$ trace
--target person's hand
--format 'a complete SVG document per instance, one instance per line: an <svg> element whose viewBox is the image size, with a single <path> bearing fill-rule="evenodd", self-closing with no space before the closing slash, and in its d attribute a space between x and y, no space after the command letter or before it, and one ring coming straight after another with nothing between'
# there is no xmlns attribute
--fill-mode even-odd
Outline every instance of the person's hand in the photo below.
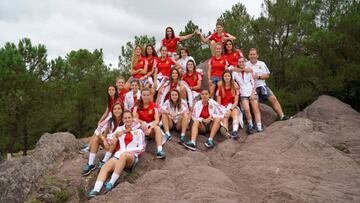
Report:
<svg viewBox="0 0 360 203"><path fill-rule="evenodd" d="M152 129L150 128L148 128L145 133L145 135L150 135Z"/></svg>
<svg viewBox="0 0 360 203"><path fill-rule="evenodd" d="M202 34L199 29L196 29L195 32L196 34L201 35Z"/></svg>
<svg viewBox="0 0 360 203"><path fill-rule="evenodd" d="M230 116L231 111L228 111L225 115L224 117L227 118L231 117Z"/></svg>
<svg viewBox="0 0 360 203"><path fill-rule="evenodd" d="M170 115L173 119L174 118L177 116L177 113L175 112L171 112Z"/></svg>
<svg viewBox="0 0 360 203"><path fill-rule="evenodd" d="M209 118L205 119L203 119L203 123L207 123L211 122L212 118L211 120L211 115Z"/></svg>
<svg viewBox="0 0 360 203"><path fill-rule="evenodd" d="M143 129L147 129L147 126L145 122L141 122L141 128Z"/></svg>
<svg viewBox="0 0 360 203"><path fill-rule="evenodd" d="M125 133L122 131L118 131L115 133L115 137L117 137L117 138L121 136L121 135Z"/></svg>

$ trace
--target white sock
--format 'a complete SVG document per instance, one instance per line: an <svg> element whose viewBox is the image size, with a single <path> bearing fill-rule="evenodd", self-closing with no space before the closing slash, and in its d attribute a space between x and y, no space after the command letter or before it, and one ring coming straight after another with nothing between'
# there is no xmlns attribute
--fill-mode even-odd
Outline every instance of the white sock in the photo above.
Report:
<svg viewBox="0 0 360 203"><path fill-rule="evenodd" d="M95 157L96 159L96 154L95 153L91 153L90 151L89 156L88 164L90 165L94 165Z"/></svg>
<svg viewBox="0 0 360 203"><path fill-rule="evenodd" d="M253 121L251 120L246 121L248 122L248 125L253 126Z"/></svg>
<svg viewBox="0 0 360 203"><path fill-rule="evenodd" d="M101 181L96 181L94 188L95 191L100 192L101 189L103 185L103 182Z"/></svg>
<svg viewBox="0 0 360 203"><path fill-rule="evenodd" d="M239 122L236 120L234 120L233 123L233 131L238 131L239 126Z"/></svg>
<svg viewBox="0 0 360 203"><path fill-rule="evenodd" d="M159 151L157 152L162 151L162 146L157 146L157 151Z"/></svg>
<svg viewBox="0 0 360 203"><path fill-rule="evenodd" d="M191 144L192 142L195 146L196 144L196 142L192 140L191 139Z"/></svg>
<svg viewBox="0 0 360 203"><path fill-rule="evenodd" d="M284 115L284 114L280 116L280 119L283 119Z"/></svg>
<svg viewBox="0 0 360 203"><path fill-rule="evenodd" d="M181 133L181 137L185 136L185 133Z"/></svg>
<svg viewBox="0 0 360 203"><path fill-rule="evenodd" d="M262 130L262 123L257 123L257 128L258 130Z"/></svg>
<svg viewBox="0 0 360 203"><path fill-rule="evenodd" d="M115 183L118 179L119 178L119 174L113 173L109 182L109 184L110 182L113 186Z"/></svg>
<svg viewBox="0 0 360 203"><path fill-rule="evenodd" d="M214 139L212 138L208 138L208 140L212 141Z"/></svg>
<svg viewBox="0 0 360 203"><path fill-rule="evenodd" d="M112 154L111 152L106 152L104 157L102 161L105 163L106 162L111 158Z"/></svg>

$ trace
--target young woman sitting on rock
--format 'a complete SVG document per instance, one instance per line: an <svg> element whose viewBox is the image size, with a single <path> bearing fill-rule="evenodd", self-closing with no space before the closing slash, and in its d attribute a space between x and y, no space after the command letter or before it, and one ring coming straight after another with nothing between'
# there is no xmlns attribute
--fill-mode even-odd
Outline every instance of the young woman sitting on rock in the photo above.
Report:
<svg viewBox="0 0 360 203"><path fill-rule="evenodd" d="M90 198L98 195L109 173L113 172L109 181L105 183L105 189L107 192L112 190L121 173L124 169L133 170L137 163L139 159L139 155L145 151L145 136L139 125L134 121L133 114L129 111L124 111L122 118L124 125L117 128L114 138L116 138L118 143L117 150L114 155L101 169L98 176L93 189L89 194Z"/></svg>
<svg viewBox="0 0 360 203"><path fill-rule="evenodd" d="M99 162L99 166L97 167L101 168L104 164L112 155L117 145L117 140L114 136L114 133L117 128L120 124L123 110L122 106L120 103L116 103L112 106L111 117L108 121L105 126L105 130L103 134L97 136L93 136L91 142L89 157L88 163L85 165L83 170L82 175L86 176L90 174L95 168L95 164L94 164L96 156L96 154L100 145L104 146L106 152L104 157L102 161Z"/></svg>
<svg viewBox="0 0 360 203"><path fill-rule="evenodd" d="M132 111L134 107L137 103L137 102L140 98L141 93L139 89L140 85L140 84L139 80L136 79L132 79L134 80L130 81L131 87L131 91L130 91L125 95L124 108L126 110L130 110Z"/></svg>
<svg viewBox="0 0 360 203"><path fill-rule="evenodd" d="M205 144L206 147L210 148L214 147L213 139L217 133L219 129L221 120L224 116L224 112L222 107L218 103L212 99L210 99L210 91L207 89L203 89L201 92L201 100L196 102L193 109L192 116L193 124L191 130L191 140L184 144L185 147L191 150L196 151L196 139L199 133L205 133L210 132L209 138Z"/></svg>
<svg viewBox="0 0 360 203"><path fill-rule="evenodd" d="M217 93L216 94L217 98L217 102L223 106L226 112L224 116L224 119L222 119L221 124L220 131L222 135L228 138L231 136L233 138L237 138L238 136L239 120L240 114L240 110L238 106L239 94L235 87L235 83L232 77L231 71L227 70L225 70L222 75L222 80L218 87ZM233 122L233 127L231 135L230 136L229 129L229 119L231 118Z"/></svg>
<svg viewBox="0 0 360 203"><path fill-rule="evenodd" d="M171 138L170 129L174 130L181 131L180 140L182 144L185 140L185 135L189 121L189 109L187 104L186 101L181 98L180 95L179 91L176 89L171 89L170 94L170 99L167 100L161 108L162 118L163 127L165 131L165 134L170 138Z"/></svg>
<svg viewBox="0 0 360 203"><path fill-rule="evenodd" d="M257 127L257 131L260 132L263 130L261 120L261 114L259 108L259 104L257 99L257 95L255 85L255 81L252 72L246 72L245 67L245 59L243 58L239 58L238 61L238 68L242 71L240 72L233 72L233 76L235 81L239 84L240 88L240 95L241 105L245 112L245 117L247 121L247 132L249 135L253 133L254 128L252 116L250 108L250 104L255 117L256 127Z"/></svg>
<svg viewBox="0 0 360 203"><path fill-rule="evenodd" d="M153 102L151 100L151 93L150 89L145 87L146 88L143 88L141 92L141 96L137 106L135 106L134 111L134 116L136 121L141 124L141 127L145 134L147 136L155 138L155 141L157 146L157 150L156 157L159 158L165 158L165 151L164 151L162 146L163 142L163 133L158 125L160 120L160 114L159 114L157 105Z"/></svg>

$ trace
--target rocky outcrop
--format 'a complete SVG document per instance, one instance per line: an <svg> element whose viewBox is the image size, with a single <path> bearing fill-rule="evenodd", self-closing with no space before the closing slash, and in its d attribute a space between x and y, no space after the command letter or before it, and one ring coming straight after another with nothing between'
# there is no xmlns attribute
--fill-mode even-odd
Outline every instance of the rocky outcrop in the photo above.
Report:
<svg viewBox="0 0 360 203"><path fill-rule="evenodd" d="M0 174L0 202L21 202L25 200L38 181L38 179L49 171L57 167L61 166L61 159L64 159L64 152L76 151L79 147L79 143L75 136L69 133L58 133L50 134L46 133L41 137L36 146L34 153L30 156L6 161L0 165L1 169Z"/></svg>
<svg viewBox="0 0 360 203"><path fill-rule="evenodd" d="M294 118L286 121L271 123L277 118L270 107L261 107L269 113L263 113L263 117L268 114L270 119L263 119L266 125L265 132L246 136L245 132L241 131L240 140L227 140L218 135L215 140L217 147L209 150L202 145L208 136L199 136L198 143L198 150L194 152L189 151L177 143L178 137L174 133L174 138L164 146L168 157L164 160L158 160L154 158L155 148L154 143L150 141L146 152L141 155L139 164L134 172L122 174L119 185L111 192L94 198L89 202L275 202L360 202L360 179L359 146L360 114L347 105L332 97L322 96ZM39 142L34 156L15 161L7 162L1 165L5 172L0 172L0 190L5 191L1 195L1 202L12 201L22 201L32 189L32 195L27 197L27 201L32 201L35 193L36 200L51 202L60 200L75 202L81 202L86 201L85 195L92 187L96 179L96 172L87 177L81 177L82 166L87 162L87 155L76 155L77 146L71 144L75 138L67 139L47 134ZM52 155L45 157L40 149L56 147ZM23 170L22 163L30 167L29 171ZM102 156L102 151L98 158ZM43 139L48 140L44 143ZM31 186L36 183L35 187Z"/></svg>

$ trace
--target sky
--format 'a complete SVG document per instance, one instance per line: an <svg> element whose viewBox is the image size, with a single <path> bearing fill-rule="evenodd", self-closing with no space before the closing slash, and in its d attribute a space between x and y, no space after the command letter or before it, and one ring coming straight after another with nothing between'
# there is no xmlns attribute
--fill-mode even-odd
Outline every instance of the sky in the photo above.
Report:
<svg viewBox="0 0 360 203"><path fill-rule="evenodd" d="M239 2L244 4L250 16L257 17L261 14L261 4L263 0L184 0L180 1L162 0L140 1L128 0L35 0L0 0L0 44L1 48L6 42L13 42L17 44L19 40L25 37L30 38L33 44L43 44L47 47L49 60L60 56L65 57L71 50L87 49L92 51L97 48L102 48L104 53L104 60L107 65L112 64L117 68L118 58L121 52L121 46L129 41L133 41L136 35L143 35L154 36L158 43L164 36L165 28L169 26L173 27L177 36L190 19L201 28L204 33L214 30L215 26L216 20L224 11L230 10L233 5Z"/></svg>

